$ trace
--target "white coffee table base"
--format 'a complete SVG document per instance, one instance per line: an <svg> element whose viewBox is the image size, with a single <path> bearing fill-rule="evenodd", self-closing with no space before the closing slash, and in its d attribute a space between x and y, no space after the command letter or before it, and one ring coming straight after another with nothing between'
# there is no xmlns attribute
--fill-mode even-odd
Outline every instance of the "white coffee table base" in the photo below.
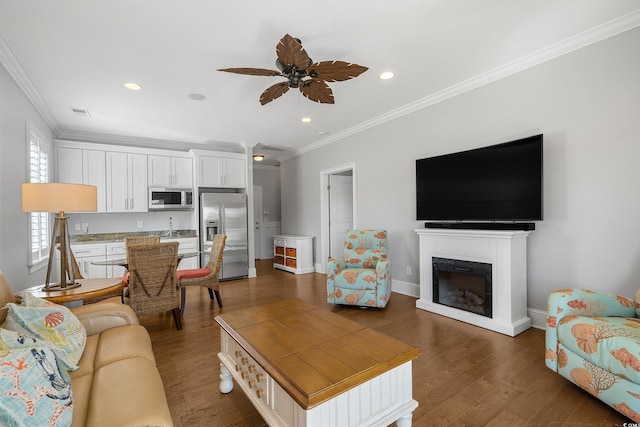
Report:
<svg viewBox="0 0 640 427"><path fill-rule="evenodd" d="M368 381L307 410L303 409L280 385L269 376L255 360L223 330L221 332L222 350L218 355L221 362L220 389L221 393L229 393L233 388L233 378L269 426L313 427L320 426L332 427L336 426L389 425L395 422L400 427L407 427L412 425L412 413L419 405L412 397L412 366L410 361L377 376Z"/></svg>

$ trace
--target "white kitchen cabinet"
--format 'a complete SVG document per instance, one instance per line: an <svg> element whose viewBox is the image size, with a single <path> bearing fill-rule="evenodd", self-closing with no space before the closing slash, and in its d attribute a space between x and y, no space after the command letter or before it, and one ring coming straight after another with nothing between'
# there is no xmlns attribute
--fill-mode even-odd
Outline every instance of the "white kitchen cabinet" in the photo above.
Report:
<svg viewBox="0 0 640 427"><path fill-rule="evenodd" d="M104 243L102 244L83 244L71 245L71 249L73 253L79 268L84 278L102 278L107 277L107 267L92 264L95 261L100 261L106 259L106 247Z"/></svg>
<svg viewBox="0 0 640 427"><path fill-rule="evenodd" d="M117 260L126 259L127 256L125 242L121 241L119 242L112 242L106 244L106 260ZM126 274L127 270L124 266L114 265L106 267L106 277L111 278L115 278L122 277Z"/></svg>
<svg viewBox="0 0 640 427"><path fill-rule="evenodd" d="M83 171L83 184L92 185L97 186L97 212L106 212L106 156L104 151L90 150L83 150L82 173Z"/></svg>
<svg viewBox="0 0 640 427"><path fill-rule="evenodd" d="M83 184L83 150L74 148L63 148L61 147L56 149L57 163L56 173L57 175L57 182L62 183Z"/></svg>
<svg viewBox="0 0 640 427"><path fill-rule="evenodd" d="M245 174L246 174L245 159L238 157L210 156L201 154L198 158L198 186L203 187L242 188L246 187Z"/></svg>
<svg viewBox="0 0 640 427"><path fill-rule="evenodd" d="M93 185L97 187L97 212L106 212L106 196L105 151L97 150L88 150L76 148L58 147L56 150L57 166L56 170L57 174L57 182L66 183Z"/></svg>
<svg viewBox="0 0 640 427"><path fill-rule="evenodd" d="M164 238L160 241L165 242L170 242L175 241L179 242L178 254L182 254L191 253L196 253L199 251L197 238L168 238L166 239ZM178 270L191 269L199 269L199 256L193 256L181 260L178 266Z"/></svg>
<svg viewBox="0 0 640 427"><path fill-rule="evenodd" d="M154 155L148 155L148 185L152 187L175 188L185 188L189 189L193 188L193 162L191 158Z"/></svg>
<svg viewBox="0 0 640 427"><path fill-rule="evenodd" d="M147 155L141 154L114 152L106 152L107 212L148 212L147 167Z"/></svg>

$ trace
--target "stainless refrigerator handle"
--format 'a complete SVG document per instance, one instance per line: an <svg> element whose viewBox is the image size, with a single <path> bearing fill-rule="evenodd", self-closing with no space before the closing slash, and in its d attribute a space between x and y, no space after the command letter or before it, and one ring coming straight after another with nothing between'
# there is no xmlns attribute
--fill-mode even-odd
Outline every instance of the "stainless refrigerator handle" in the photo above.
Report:
<svg viewBox="0 0 640 427"><path fill-rule="evenodd" d="M223 203L221 203L220 206L220 216L219 214L221 221L221 234L226 234L226 216L225 207Z"/></svg>

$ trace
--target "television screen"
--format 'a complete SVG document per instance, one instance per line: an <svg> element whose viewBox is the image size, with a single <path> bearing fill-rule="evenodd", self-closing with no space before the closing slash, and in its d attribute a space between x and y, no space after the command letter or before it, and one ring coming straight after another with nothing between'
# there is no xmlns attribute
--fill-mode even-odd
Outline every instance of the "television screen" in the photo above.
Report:
<svg viewBox="0 0 640 427"><path fill-rule="evenodd" d="M486 221L502 221L543 220L543 134L496 145L460 152L416 160L417 220L465 221L469 220Z"/></svg>

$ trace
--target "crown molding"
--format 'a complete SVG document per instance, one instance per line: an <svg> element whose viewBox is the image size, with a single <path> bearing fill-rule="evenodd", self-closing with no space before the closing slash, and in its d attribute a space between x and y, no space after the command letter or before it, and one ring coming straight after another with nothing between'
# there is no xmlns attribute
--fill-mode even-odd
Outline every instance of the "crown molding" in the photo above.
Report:
<svg viewBox="0 0 640 427"><path fill-rule="evenodd" d="M489 84L522 71L640 26L640 9L632 12L515 60L489 71L383 114L300 148L285 151L275 157L281 162L317 149L388 122ZM214 149L220 151L243 152L248 143L244 141L236 144L213 143L209 140L204 144L182 142L139 137L91 133L62 129L42 97L1 35L0 36L0 62L54 133L58 139L67 139L71 140L143 147L163 148L181 151L186 151L192 148L205 149Z"/></svg>
<svg viewBox="0 0 640 427"><path fill-rule="evenodd" d="M155 148L176 151L188 151L192 149L221 151L224 152L244 152L240 144L215 143L211 141L207 141L204 143L192 143L181 141L168 140L143 137L120 135L96 133L80 131L67 130L60 132L57 139L72 141L125 146L145 148Z"/></svg>
<svg viewBox="0 0 640 427"><path fill-rule="evenodd" d="M640 26L640 9L635 11L536 51L484 73L388 112L300 148L286 151L277 158L281 162L328 145L377 126L420 110L468 92L577 50L617 35Z"/></svg>
<svg viewBox="0 0 640 427"><path fill-rule="evenodd" d="M46 103L30 79L24 71L22 67L2 36L0 34L0 64L2 64L14 81L27 97L37 111L53 132L57 135L60 131L60 127L56 119L55 119Z"/></svg>

